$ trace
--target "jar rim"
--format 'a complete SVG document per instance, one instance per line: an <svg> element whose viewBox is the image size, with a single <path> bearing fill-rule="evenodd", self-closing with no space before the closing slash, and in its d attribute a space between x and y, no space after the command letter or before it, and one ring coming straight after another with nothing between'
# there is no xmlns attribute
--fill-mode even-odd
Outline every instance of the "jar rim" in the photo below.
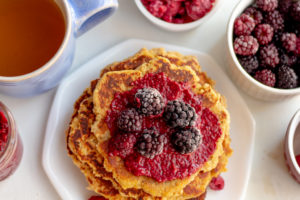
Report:
<svg viewBox="0 0 300 200"><path fill-rule="evenodd" d="M8 155L12 153L11 152L9 149L10 149L15 145L10 145L10 143L14 143L17 141L13 140L12 139L12 138L16 138L15 123L14 119L11 112L10 111L4 104L1 100L0 103L0 112L2 112L6 118L7 119L8 127L8 138L4 149L1 153L0 151L0 163L2 163L2 161L6 158L10 156Z"/></svg>

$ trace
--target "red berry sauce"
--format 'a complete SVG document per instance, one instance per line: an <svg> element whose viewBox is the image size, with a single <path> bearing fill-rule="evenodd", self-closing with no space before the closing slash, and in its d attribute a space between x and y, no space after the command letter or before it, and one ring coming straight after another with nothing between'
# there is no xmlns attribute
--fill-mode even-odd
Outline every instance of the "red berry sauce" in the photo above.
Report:
<svg viewBox="0 0 300 200"><path fill-rule="evenodd" d="M111 109L107 114L106 121L111 132L112 136L109 145L109 156L120 156L124 161L126 168L132 173L137 176L148 176L160 182L171 180L179 178L184 178L196 172L208 159L213 153L216 147L216 143L222 134L220 126L217 116L208 109L202 106L203 96L192 93L188 84L184 83L179 83L171 80L162 73L156 74L147 74L142 78L132 83L133 89L125 92L116 94L111 104ZM162 114L155 116L144 117L142 123L142 130L146 129L155 128L159 130L160 134L165 134L167 139L167 143L164 147L163 152L152 159L147 158L139 154L135 149L135 143L140 133L124 133L117 128L116 122L120 112L125 109L134 107L134 96L137 90L146 87L156 88L161 94L166 102L177 99L189 104L194 108L198 116L196 126L201 132L203 139L197 150L189 154L181 154L175 151L169 140L170 135L175 131L168 126L163 119Z"/></svg>

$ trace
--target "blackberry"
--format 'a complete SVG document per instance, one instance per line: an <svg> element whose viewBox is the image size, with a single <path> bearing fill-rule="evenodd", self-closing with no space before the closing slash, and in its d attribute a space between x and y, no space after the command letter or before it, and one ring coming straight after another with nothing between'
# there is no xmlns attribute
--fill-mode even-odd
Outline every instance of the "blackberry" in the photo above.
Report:
<svg viewBox="0 0 300 200"><path fill-rule="evenodd" d="M248 74L252 74L259 66L259 64L258 60L256 56L243 56L245 57L240 57L238 58L241 65L246 71Z"/></svg>
<svg viewBox="0 0 300 200"><path fill-rule="evenodd" d="M153 159L155 156L160 154L163 150L164 144L166 144L167 140L165 136L166 135L160 134L155 130L157 129L146 129L139 138L136 145L137 151L142 155L148 158Z"/></svg>
<svg viewBox="0 0 300 200"><path fill-rule="evenodd" d="M257 39L252 36L240 36L236 38L233 45L235 53L239 55L247 56L249 55L253 55L258 51L259 45Z"/></svg>
<svg viewBox="0 0 300 200"><path fill-rule="evenodd" d="M293 0L279 0L278 5L278 9L283 15L288 16L290 7L291 7Z"/></svg>
<svg viewBox="0 0 300 200"><path fill-rule="evenodd" d="M259 56L260 62L263 67L276 67L277 64L279 64L279 54L277 49L275 45L274 44L270 44L266 46L264 46L260 49Z"/></svg>
<svg viewBox="0 0 300 200"><path fill-rule="evenodd" d="M234 31L235 35L239 36L242 35L250 35L253 30L255 26L255 22L253 18L246 14L242 14L242 15L235 19L234 26Z"/></svg>
<svg viewBox="0 0 300 200"><path fill-rule="evenodd" d="M293 2L293 3L290 8L290 14L292 18L296 21L300 22L300 1L297 1Z"/></svg>
<svg viewBox="0 0 300 200"><path fill-rule="evenodd" d="M160 114L163 110L164 105L164 101L162 96L159 91L153 88L142 88L144 89L139 89L135 95L135 101L137 105L138 109L139 112L147 116Z"/></svg>
<svg viewBox="0 0 300 200"><path fill-rule="evenodd" d="M296 34L292 33L284 33L281 38L282 46L289 52L294 52L296 50L296 46L297 38Z"/></svg>
<svg viewBox="0 0 300 200"><path fill-rule="evenodd" d="M190 127L192 128L178 130L174 132L171 136L171 142L173 146L176 151L182 154L187 154L195 151L198 147L202 139L202 137L199 130L197 128L193 127Z"/></svg>
<svg viewBox="0 0 300 200"><path fill-rule="evenodd" d="M275 86L276 79L275 75L272 71L268 69L263 69L265 70L257 71L254 77L256 80L268 86L273 87Z"/></svg>
<svg viewBox="0 0 300 200"><path fill-rule="evenodd" d="M257 7L264 11L268 12L271 11L275 10L278 6L278 0L256 0L256 3Z"/></svg>
<svg viewBox="0 0 300 200"><path fill-rule="evenodd" d="M254 19L255 25L260 24L262 22L263 18L263 16L261 12L256 8L252 6L249 7L243 12L248 15L252 18Z"/></svg>
<svg viewBox="0 0 300 200"><path fill-rule="evenodd" d="M280 47L281 45L281 39L283 32L281 31L277 31L277 32L273 34L273 39L274 45L275 43L277 47Z"/></svg>
<svg viewBox="0 0 300 200"><path fill-rule="evenodd" d="M280 88L285 89L289 89L297 87L298 83L298 77L293 69L283 65L278 68L277 77L277 87Z"/></svg>
<svg viewBox="0 0 300 200"><path fill-rule="evenodd" d="M280 55L280 64L290 67L294 65L295 63L296 65L297 60L297 56L293 55L289 55L289 54L284 53Z"/></svg>
<svg viewBox="0 0 300 200"><path fill-rule="evenodd" d="M283 14L280 14L278 10L274 10L274 11L267 13L264 18L264 22L271 25L274 28L274 32L278 32L279 30L283 30L284 28L284 19L282 15Z"/></svg>
<svg viewBox="0 0 300 200"><path fill-rule="evenodd" d="M136 110L132 108L122 111L121 113L117 120L117 124L118 128L126 132L137 132L141 130L142 126L142 118Z"/></svg>
<svg viewBox="0 0 300 200"><path fill-rule="evenodd" d="M296 48L295 52L298 56L299 58L300 56L300 36L298 39L297 37ZM300 59L300 58L298 59L299 61Z"/></svg>
<svg viewBox="0 0 300 200"><path fill-rule="evenodd" d="M268 24L259 24L255 29L254 33L259 43L259 44L264 45L265 45L272 41L273 35L273 31L274 29Z"/></svg>
<svg viewBox="0 0 300 200"><path fill-rule="evenodd" d="M163 116L168 125L174 128L176 127L185 128L183 127L194 126L196 123L197 116L195 110L195 109L188 104L182 101L176 100L172 101L169 101L166 106L165 109Z"/></svg>

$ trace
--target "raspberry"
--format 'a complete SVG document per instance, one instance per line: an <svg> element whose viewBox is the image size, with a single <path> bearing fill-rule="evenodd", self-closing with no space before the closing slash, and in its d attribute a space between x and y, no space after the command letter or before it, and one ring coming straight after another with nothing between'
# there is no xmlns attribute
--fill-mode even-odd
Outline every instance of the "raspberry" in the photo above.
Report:
<svg viewBox="0 0 300 200"><path fill-rule="evenodd" d="M196 128L193 127L191 128L179 130L173 133L171 137L171 140L172 144L176 151L182 154L187 154L195 151L198 147L202 139L202 137L199 130Z"/></svg>
<svg viewBox="0 0 300 200"><path fill-rule="evenodd" d="M276 79L275 75L272 71L268 69L263 69L265 70L257 71L254 77L255 79L264 84L268 86L273 87L275 86Z"/></svg>
<svg viewBox="0 0 300 200"><path fill-rule="evenodd" d="M108 147L111 156L119 156L122 158L124 158L129 155L133 153L134 146L136 142L136 138L134 134L118 134L110 140Z"/></svg>
<svg viewBox="0 0 300 200"><path fill-rule="evenodd" d="M283 15L288 16L290 7L291 7L293 0L279 0L278 5L278 9Z"/></svg>
<svg viewBox="0 0 300 200"><path fill-rule="evenodd" d="M295 55L291 55L284 53L280 55L280 64L290 67L294 65L297 61L297 57Z"/></svg>
<svg viewBox="0 0 300 200"><path fill-rule="evenodd" d="M135 101L138 108L138 110L141 114L145 114L147 116L153 115L157 115L161 113L163 111L164 103L163 97L161 95L159 91L153 88L142 88L144 89L139 89L135 95Z"/></svg>
<svg viewBox="0 0 300 200"><path fill-rule="evenodd" d="M137 151L142 155L148 158L153 159L155 156L160 154L163 150L164 144L166 144L167 140L165 136L166 135L160 134L154 129L150 130L145 129L143 133L139 138L137 142Z"/></svg>
<svg viewBox="0 0 300 200"><path fill-rule="evenodd" d="M255 28L255 32L254 33L259 43L259 44L264 45L265 45L272 41L273 35L273 28L268 24L260 24Z"/></svg>
<svg viewBox="0 0 300 200"><path fill-rule="evenodd" d="M164 114L163 116L168 125L174 128L177 127L183 128L189 126L195 126L197 117L197 115L194 108L192 107L188 104L182 101L174 100L175 101L170 101L168 102L166 107L165 108Z"/></svg>
<svg viewBox="0 0 300 200"><path fill-rule="evenodd" d="M242 15L235 19L234 26L234 31L235 35L239 36L242 35L250 35L253 30L255 26L255 22L253 18L246 14L242 14Z"/></svg>
<svg viewBox="0 0 300 200"><path fill-rule="evenodd" d="M252 6L249 7L243 12L248 15L252 18L254 19L255 25L259 24L261 23L263 19L263 15L262 14L259 10Z"/></svg>
<svg viewBox="0 0 300 200"><path fill-rule="evenodd" d="M215 190L221 190L223 189L225 184L224 179L220 176L216 177L214 177L211 181L209 185L210 189Z"/></svg>
<svg viewBox="0 0 300 200"><path fill-rule="evenodd" d="M289 89L297 87L298 83L298 77L293 69L283 65L278 68L277 79L277 87L280 88L285 89Z"/></svg>
<svg viewBox="0 0 300 200"><path fill-rule="evenodd" d="M202 17L211 10L213 6L212 1L208 0L195 0L191 1L186 1L184 2L185 4L187 14L191 19L196 20Z"/></svg>
<svg viewBox="0 0 300 200"><path fill-rule="evenodd" d="M283 16L278 12L280 11L275 10L274 11L267 13L264 19L264 22L271 25L274 29L275 32L279 32L277 31L282 30L284 29L284 21Z"/></svg>
<svg viewBox="0 0 300 200"><path fill-rule="evenodd" d="M300 155L297 155L296 157L296 161L299 167L300 167Z"/></svg>
<svg viewBox="0 0 300 200"><path fill-rule="evenodd" d="M120 116L119 116L117 121L117 125L119 128L120 129L126 132L139 131L141 130L142 124L141 116L139 114L136 110L131 108L132 109L128 109L121 112Z"/></svg>
<svg viewBox="0 0 300 200"><path fill-rule="evenodd" d="M290 14L292 18L296 21L300 22L300 1L297 1L293 2L293 3L290 8Z"/></svg>
<svg viewBox="0 0 300 200"><path fill-rule="evenodd" d="M278 4L278 0L256 0L256 3L257 7L264 11L268 12L271 11L275 10L276 7L277 9Z"/></svg>
<svg viewBox="0 0 300 200"><path fill-rule="evenodd" d="M146 7L149 11L152 14L156 17L160 18L163 17L167 10L167 6L161 1L157 0L158 1L153 1L147 6Z"/></svg>
<svg viewBox="0 0 300 200"><path fill-rule="evenodd" d="M257 39L252 36L240 36L235 39L233 47L236 54L241 55L247 56L248 55L253 55L258 51L259 45Z"/></svg>
<svg viewBox="0 0 300 200"><path fill-rule="evenodd" d="M252 74L259 66L259 64L258 60L256 56L243 56L245 57L240 57L238 58L241 65L246 71L248 74Z"/></svg>
<svg viewBox="0 0 300 200"><path fill-rule="evenodd" d="M296 49L297 36L293 33L284 33L281 38L282 44L283 47L289 52L294 52Z"/></svg>
<svg viewBox="0 0 300 200"><path fill-rule="evenodd" d="M263 67L276 67L277 64L279 64L279 54L277 49L275 45L274 44L270 44L266 46L264 46L260 49L259 56L260 62Z"/></svg>

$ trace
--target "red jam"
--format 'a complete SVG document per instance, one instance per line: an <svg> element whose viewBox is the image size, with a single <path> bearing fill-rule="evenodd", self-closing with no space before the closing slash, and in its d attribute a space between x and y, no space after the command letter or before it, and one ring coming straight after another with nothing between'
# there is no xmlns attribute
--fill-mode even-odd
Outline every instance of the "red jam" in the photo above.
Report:
<svg viewBox="0 0 300 200"><path fill-rule="evenodd" d="M6 146L8 138L8 122L3 112L0 112L0 156L1 154L4 150Z"/></svg>
<svg viewBox="0 0 300 200"><path fill-rule="evenodd" d="M296 156L296 161L299 167L300 167L300 154Z"/></svg>
<svg viewBox="0 0 300 200"><path fill-rule="evenodd" d="M132 173L137 176L144 175L155 179L160 182L171 180L179 178L184 178L196 172L208 159L213 153L216 147L216 142L221 135L220 125L217 117L209 109L202 106L202 101L203 97L195 94L191 92L189 86L185 83L179 83L171 80L161 73L157 74L148 74L131 84L135 87L129 91L122 93L117 93L114 98L111 105L111 109L107 114L106 121L112 134L112 137L109 144L109 156L119 156L124 160L126 168ZM156 128L161 134L165 134L168 140L162 153L151 159L145 157L136 152L134 146L139 133L132 133L124 134L116 126L116 120L122 110L134 107L134 96L137 90L146 87L151 87L157 89L165 99L165 102L177 99L185 102L191 105L195 110L198 116L196 126L200 130L203 137L202 141L197 150L189 154L181 154L175 151L169 140L170 135L175 131L167 125L161 116L155 117L151 116L143 118L142 125L142 129Z"/></svg>
<svg viewBox="0 0 300 200"><path fill-rule="evenodd" d="M23 151L23 147L21 139L18 133L11 115L5 106L0 102L0 181L4 180L5 179L9 176L14 173L20 163L22 157Z"/></svg>
<svg viewBox="0 0 300 200"><path fill-rule="evenodd" d="M188 23L199 19L206 15L213 8L215 1L216 0L160 0L141 0L141 1L148 11L154 16L163 20L167 22L180 24L181 23Z"/></svg>

